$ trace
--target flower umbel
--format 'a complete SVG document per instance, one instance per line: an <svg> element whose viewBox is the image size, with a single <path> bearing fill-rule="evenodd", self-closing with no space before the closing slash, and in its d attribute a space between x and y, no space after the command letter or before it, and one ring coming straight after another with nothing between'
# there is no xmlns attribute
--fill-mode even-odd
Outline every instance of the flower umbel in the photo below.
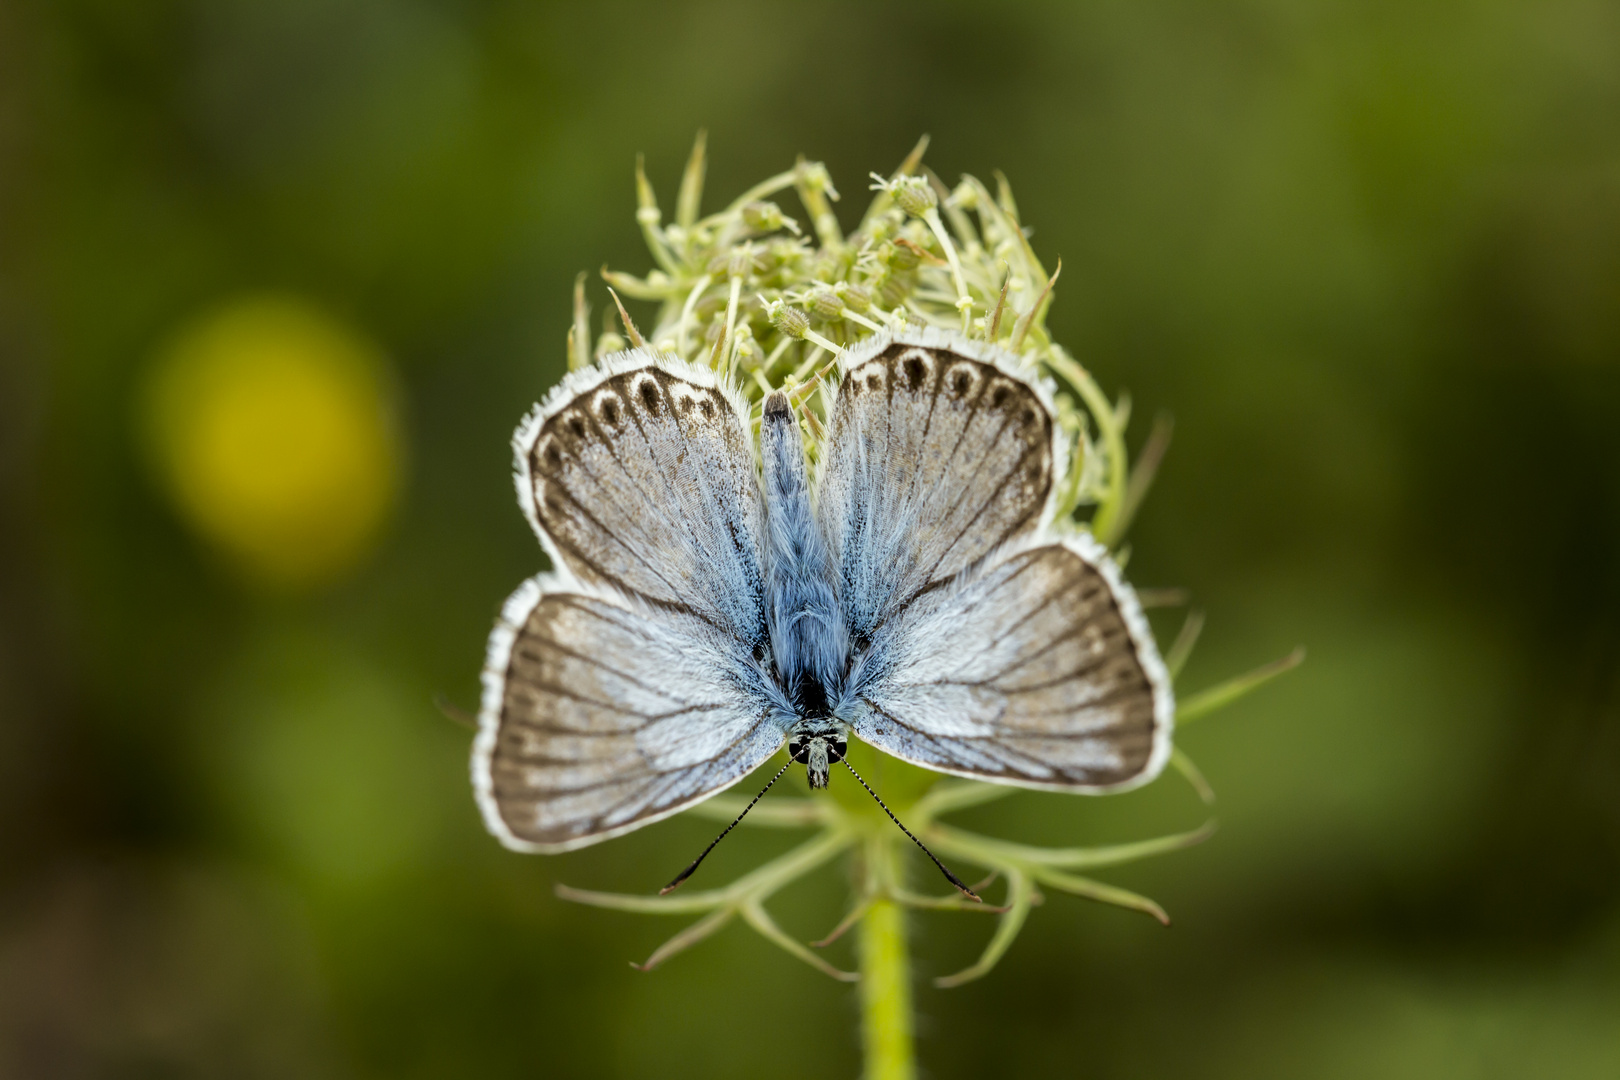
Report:
<svg viewBox="0 0 1620 1080"><path fill-rule="evenodd" d="M1057 478L1056 516L1127 558L1119 548L1169 443L1169 422L1156 423L1133 470L1124 447L1130 400L1111 401L1082 364L1049 337L1045 322L1059 272L1047 270L1030 246L1007 180L998 174L994 190L968 175L951 190L922 165L924 138L889 177L873 174L875 196L847 237L831 208L839 196L824 165L804 161L754 186L716 213L700 217L706 143L700 134L683 176L673 221L667 222L638 160L636 215L656 266L642 277L603 268L616 305L593 346L582 277L568 342L570 367L641 342L735 377L752 403L757 426L765 396L782 389L803 428L807 455L819 459L839 353L882 329L932 325L967 334L1016 356L1032 377L1054 385L1059 437L1067 443L1067 473ZM1164 910L1149 899L1079 874L1196 845L1212 833L1213 821L1189 831L1132 843L1090 848L1039 847L978 835L943 822L945 815L1012 794L1014 787L950 779L896 762L883 792L895 815L939 858L989 871L979 889L1004 881L999 906L911 890L901 869L911 842L853 785L803 798L771 798L754 805L742 825L816 830L801 846L722 887L668 896L629 896L558 887L561 897L626 912L701 915L637 966L646 971L739 918L779 947L836 979L861 980L870 1077L910 1077L909 989L902 924L905 909L989 912L999 922L977 963L934 982L945 988L988 974L1009 948L1045 887L1128 908L1168 923ZM801 943L776 924L764 904L782 888L843 855L853 860L855 894L848 914L820 942ZM1179 702L1177 727L1231 702L1303 659L1296 654ZM817 951L860 924L860 973L836 968ZM1194 610L1163 658L1173 678L1185 663L1204 621ZM723 795L687 813L731 822L748 800ZM1214 797L1193 763L1178 749L1170 761L1209 804ZM619 296L657 304L649 332L637 327ZM1186 599L1173 589L1141 593L1142 606L1178 606ZM792 190L810 226L804 229L775 200Z"/></svg>

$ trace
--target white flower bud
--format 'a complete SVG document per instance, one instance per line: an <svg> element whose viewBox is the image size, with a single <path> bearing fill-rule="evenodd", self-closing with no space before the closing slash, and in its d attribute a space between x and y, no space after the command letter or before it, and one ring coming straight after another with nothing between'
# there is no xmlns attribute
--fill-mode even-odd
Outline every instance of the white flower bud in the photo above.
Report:
<svg viewBox="0 0 1620 1080"><path fill-rule="evenodd" d="M871 294L863 287L847 282L842 282L835 286L834 292L847 308L859 313L864 313L871 305Z"/></svg>
<svg viewBox="0 0 1620 1080"><path fill-rule="evenodd" d="M809 318L803 311L787 304L779 299L765 303L767 318L771 325L791 337L797 339L802 338L809 328Z"/></svg>
<svg viewBox="0 0 1620 1080"><path fill-rule="evenodd" d="M840 317L844 306L837 294L832 289L820 288L813 291L807 298L807 302L813 313L825 319L832 320Z"/></svg>
<svg viewBox="0 0 1620 1080"><path fill-rule="evenodd" d="M907 271L915 269L922 261L916 247L889 243L884 245L879 252L879 257L890 267L898 271Z"/></svg>
<svg viewBox="0 0 1620 1080"><path fill-rule="evenodd" d="M768 201L755 201L745 205L742 210L743 221L753 230L764 233L772 232L786 227L796 235L799 230L797 224L793 219L786 217L776 203Z"/></svg>
<svg viewBox="0 0 1620 1080"><path fill-rule="evenodd" d="M823 192L835 202L840 198L824 164L819 162L805 162L799 166L797 180L809 190Z"/></svg>
<svg viewBox="0 0 1620 1080"><path fill-rule="evenodd" d="M921 217L938 205L937 196L928 180L922 177L898 177L893 183L890 190L898 206L908 214L914 217Z"/></svg>

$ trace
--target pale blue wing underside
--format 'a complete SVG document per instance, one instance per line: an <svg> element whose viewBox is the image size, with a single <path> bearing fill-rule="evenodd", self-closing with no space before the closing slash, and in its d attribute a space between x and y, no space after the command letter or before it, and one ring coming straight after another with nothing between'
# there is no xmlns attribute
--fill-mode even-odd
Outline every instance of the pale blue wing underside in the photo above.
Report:
<svg viewBox="0 0 1620 1080"><path fill-rule="evenodd" d="M836 712L859 737L892 754L936 770L1008 783L1073 791L1110 790L1142 783L1158 774L1169 754L1173 703L1170 683L1134 595L1102 548L1087 537L1060 539L1048 525L1054 479L1065 471L1048 389L1018 358L953 333L930 329L875 336L847 354L817 489L817 515L826 536L855 653Z"/></svg>
<svg viewBox="0 0 1620 1080"><path fill-rule="evenodd" d="M691 612L758 649L764 647L764 512L744 400L710 370L643 349L607 357L596 366L571 373L524 422L513 438L519 500L558 571L580 582L607 584L662 606Z"/></svg>
<svg viewBox="0 0 1620 1080"><path fill-rule="evenodd" d="M862 739L893 755L936 770L993 781L1071 791L1117 790L1146 782L1158 774L1169 756L1174 707L1169 680L1135 596L1101 546L1083 535L1057 543L1037 536L1001 550L959 579L919 597L879 629L871 648L857 665L841 715Z"/></svg>
<svg viewBox="0 0 1620 1080"><path fill-rule="evenodd" d="M472 760L474 787L488 828L511 848L554 853L607 839L667 816L735 783L769 758L783 743L782 725L774 721L771 689L744 644L696 614L655 605L599 586L567 585L551 574L529 581L508 601L489 643L478 737Z"/></svg>
<svg viewBox="0 0 1620 1080"><path fill-rule="evenodd" d="M554 564L554 573L530 582L509 600L490 640L472 775L487 824L509 847L556 852L592 843L659 819L732 784L768 758L783 743L783 700L763 672L770 653L765 611L764 510L744 401L710 370L638 349L569 375L521 425L513 439L519 500Z"/></svg>
<svg viewBox="0 0 1620 1080"><path fill-rule="evenodd" d="M1055 476L1062 470L1048 393L1031 378L1016 371L1012 357L937 331L877 336L846 354L818 480L817 509L854 642L866 642L888 617L918 595L957 574L999 546L1034 531L1046 511Z"/></svg>

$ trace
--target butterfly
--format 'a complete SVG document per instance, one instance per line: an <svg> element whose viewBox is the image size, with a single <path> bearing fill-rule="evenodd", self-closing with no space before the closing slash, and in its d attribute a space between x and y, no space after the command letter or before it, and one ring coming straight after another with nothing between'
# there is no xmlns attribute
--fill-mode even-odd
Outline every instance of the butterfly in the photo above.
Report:
<svg viewBox="0 0 1620 1080"><path fill-rule="evenodd" d="M1174 705L1170 680L1135 594L1103 547L1085 532L1053 520L1056 484L1067 468L1049 385L1020 357L953 332L930 328L877 333L843 351L813 478L793 400L780 390L764 399L757 421L741 389L714 371L642 347L569 374L523 421L513 439L517 496L554 569L524 583L505 603L488 643L471 777L487 828L510 849L554 853L597 843L667 817L732 786L787 746L788 764L803 763L812 789L826 786L851 737L930 770L999 783L1070 792L1119 791L1154 779L1169 757Z"/></svg>

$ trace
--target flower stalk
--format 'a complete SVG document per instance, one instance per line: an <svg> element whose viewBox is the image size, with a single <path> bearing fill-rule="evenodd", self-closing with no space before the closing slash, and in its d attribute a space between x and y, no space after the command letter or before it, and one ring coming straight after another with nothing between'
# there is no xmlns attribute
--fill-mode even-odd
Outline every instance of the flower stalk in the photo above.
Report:
<svg viewBox="0 0 1620 1080"><path fill-rule="evenodd" d="M862 1010L862 1041L867 1080L913 1080L916 1074L912 1024L911 975L903 907L893 899L878 897L865 907L860 920L860 995ZM886 845L870 845L866 857L874 872L893 873L898 869L890 865L879 870L875 862L892 858L892 848Z"/></svg>

